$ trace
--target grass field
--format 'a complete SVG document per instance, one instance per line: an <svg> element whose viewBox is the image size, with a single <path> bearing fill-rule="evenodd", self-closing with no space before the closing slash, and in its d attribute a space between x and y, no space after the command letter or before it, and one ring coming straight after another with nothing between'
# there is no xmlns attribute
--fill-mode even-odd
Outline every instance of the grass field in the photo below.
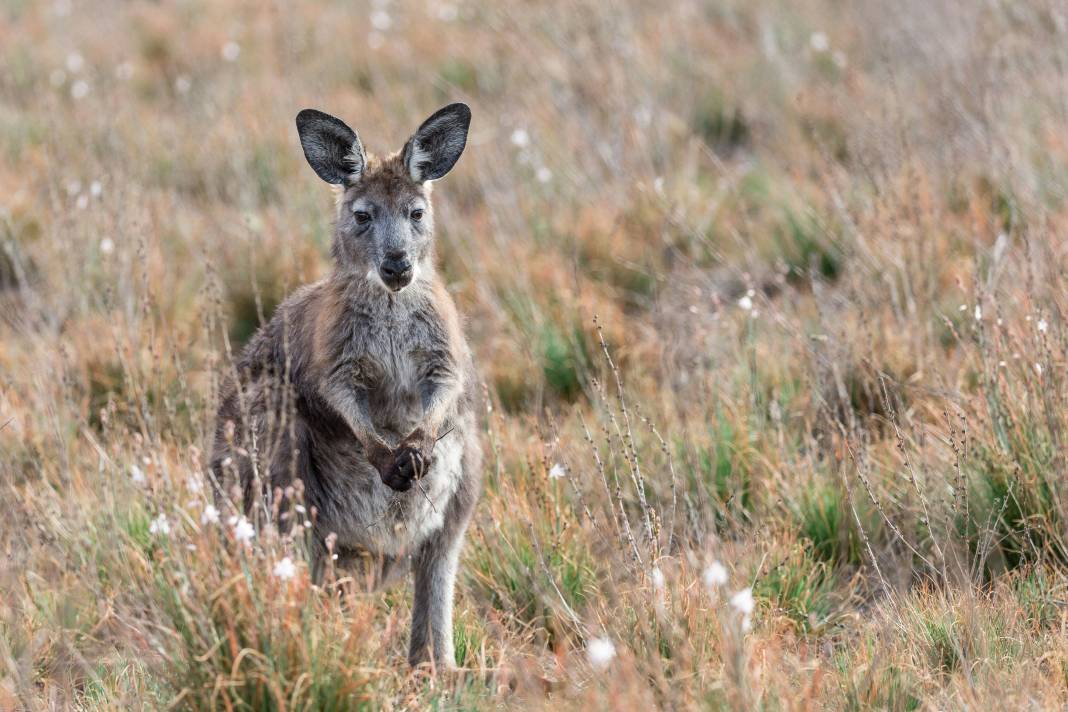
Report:
<svg viewBox="0 0 1068 712"><path fill-rule="evenodd" d="M382 709L785 710L1064 709L1068 702L1068 132L1068 9L1056 0L722 1L393 0L346 2L2 0L0 17L0 709ZM455 99L470 103L475 117L464 159L435 189L440 267L463 314L485 385L486 486L465 549L456 600L457 675L414 674L406 664L409 587L373 594L312 587L301 547L265 526L243 546L202 485L219 380L234 354L288 292L327 273L334 197L305 164L292 121L299 108L317 107L348 120L371 152L395 151L426 115Z"/></svg>

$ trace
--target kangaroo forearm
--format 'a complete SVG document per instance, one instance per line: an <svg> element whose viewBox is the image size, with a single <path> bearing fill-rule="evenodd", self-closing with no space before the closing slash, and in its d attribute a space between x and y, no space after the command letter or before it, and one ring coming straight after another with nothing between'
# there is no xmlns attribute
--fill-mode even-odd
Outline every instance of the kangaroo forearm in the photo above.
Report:
<svg viewBox="0 0 1068 712"><path fill-rule="evenodd" d="M449 415L454 409L461 392L461 384L459 380L454 378L441 379L425 381L423 385L423 408L422 429L430 435L437 436L441 427Z"/></svg>
<svg viewBox="0 0 1068 712"><path fill-rule="evenodd" d="M385 440L379 435L371 419L366 393L358 392L350 387L344 388L337 384L328 383L322 394L329 405L339 414L349 427L358 441L369 451L377 447L389 447Z"/></svg>

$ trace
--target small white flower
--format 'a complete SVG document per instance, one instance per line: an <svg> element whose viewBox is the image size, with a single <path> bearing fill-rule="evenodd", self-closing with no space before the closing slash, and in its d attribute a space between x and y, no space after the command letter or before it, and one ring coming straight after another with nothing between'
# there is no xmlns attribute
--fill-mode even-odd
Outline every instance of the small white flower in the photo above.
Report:
<svg viewBox="0 0 1068 712"><path fill-rule="evenodd" d="M963 313L964 312L967 310L967 306L966 304L963 304L959 305L959 311Z"/></svg>
<svg viewBox="0 0 1068 712"><path fill-rule="evenodd" d="M203 483L200 477L191 474L186 481L186 485L189 492L193 494L199 494L203 489Z"/></svg>
<svg viewBox="0 0 1068 712"><path fill-rule="evenodd" d="M201 515L200 520L201 524L214 524L219 522L220 514L216 507L211 504L207 504L205 507Z"/></svg>
<svg viewBox="0 0 1068 712"><path fill-rule="evenodd" d="M186 94L190 90L192 82L188 76L184 75L179 75L174 82L174 89L179 94Z"/></svg>
<svg viewBox="0 0 1068 712"><path fill-rule="evenodd" d="M240 45L236 42L231 40L224 44L221 49L221 55L224 60L230 62L236 61L240 55L241 49Z"/></svg>
<svg viewBox="0 0 1068 712"><path fill-rule="evenodd" d="M656 589L662 589L665 585L665 577L662 571L658 567L654 567L651 573L651 579L653 584Z"/></svg>
<svg viewBox="0 0 1068 712"><path fill-rule="evenodd" d="M725 566L720 561L714 561L703 571L703 580L706 586L711 590L726 585L729 579L729 575Z"/></svg>
<svg viewBox="0 0 1068 712"><path fill-rule="evenodd" d="M79 100L87 96L90 90L89 84L84 80L79 79L72 84L70 92L71 97L76 100Z"/></svg>
<svg viewBox="0 0 1068 712"><path fill-rule="evenodd" d="M443 3L438 7L437 14L438 19L444 22L453 22L458 16L458 10L456 6L450 3Z"/></svg>
<svg viewBox="0 0 1068 712"><path fill-rule="evenodd" d="M282 580L287 581L293 578L296 573L296 566L290 557L286 556L275 564L273 571L274 576Z"/></svg>
<svg viewBox="0 0 1068 712"><path fill-rule="evenodd" d="M137 465L135 464L130 466L130 476L133 482L137 484L142 484L146 482L146 476L143 470Z"/></svg>
<svg viewBox="0 0 1068 712"><path fill-rule="evenodd" d="M817 52L826 52L829 48L829 41L827 35L822 32L815 32L810 35L809 42L812 49Z"/></svg>
<svg viewBox="0 0 1068 712"><path fill-rule="evenodd" d="M90 193L92 197L96 198L102 196L102 183L98 180L93 180L90 185Z"/></svg>
<svg viewBox="0 0 1068 712"><path fill-rule="evenodd" d="M545 184L551 181L552 177L552 171L546 167L542 166L537 169L536 176L537 180L541 183Z"/></svg>
<svg viewBox="0 0 1068 712"><path fill-rule="evenodd" d="M78 52L72 52L66 56L66 66L69 71L73 73L79 72L84 66L84 58Z"/></svg>
<svg viewBox="0 0 1068 712"><path fill-rule="evenodd" d="M528 133L525 129L517 128L512 132L510 140L513 145L519 148L524 148L530 144L530 138Z"/></svg>
<svg viewBox="0 0 1068 712"><path fill-rule="evenodd" d="M665 182L663 177L658 176L654 180L654 189L658 194L663 195Z"/></svg>
<svg viewBox="0 0 1068 712"><path fill-rule="evenodd" d="M548 476L551 479L559 479L565 477L566 473L565 467L560 463L555 463L549 471Z"/></svg>
<svg viewBox="0 0 1068 712"><path fill-rule="evenodd" d="M745 311L751 311L753 307L753 300L749 295L745 295L739 299L737 303L740 308Z"/></svg>
<svg viewBox="0 0 1068 712"><path fill-rule="evenodd" d="M77 197L75 204L78 209L83 210L87 208L89 204L89 196L86 194L82 194Z"/></svg>
<svg viewBox="0 0 1068 712"><path fill-rule="evenodd" d="M729 602L732 608L744 616L749 616L753 611L755 606L755 602L753 597L751 588L745 588L735 593L731 598Z"/></svg>
<svg viewBox="0 0 1068 712"><path fill-rule="evenodd" d="M371 24L375 29L383 32L389 30L393 23L391 16L384 10L377 10L372 13L370 18Z"/></svg>
<svg viewBox="0 0 1068 712"><path fill-rule="evenodd" d="M1043 333L1047 332L1048 328L1048 322L1043 318L1038 321L1036 326L1039 332Z"/></svg>
<svg viewBox="0 0 1068 712"><path fill-rule="evenodd" d="M1042 375L1043 371L1043 368L1041 364L1036 362L1034 365L1035 370L1038 375Z"/></svg>
<svg viewBox="0 0 1068 712"><path fill-rule="evenodd" d="M982 311L981 306L977 304L974 310L974 318L977 322L982 320Z"/></svg>
<svg viewBox="0 0 1068 712"><path fill-rule="evenodd" d="M115 245L112 239L106 237L101 240L99 248L102 254L111 254L114 250Z"/></svg>
<svg viewBox="0 0 1068 712"><path fill-rule="evenodd" d="M151 523L149 529L151 534L160 534L165 536L170 533L170 525L164 513L160 513Z"/></svg>
<svg viewBox="0 0 1068 712"><path fill-rule="evenodd" d="M253 525L248 521L246 517L242 516L239 518L233 517L229 520L233 528L233 533L236 540L241 543L249 543L255 535L255 530Z"/></svg>
<svg viewBox="0 0 1068 712"><path fill-rule="evenodd" d="M616 650L613 642L608 637L601 637L590 641L587 648L587 657L590 665L595 668L602 669L608 666L616 655Z"/></svg>

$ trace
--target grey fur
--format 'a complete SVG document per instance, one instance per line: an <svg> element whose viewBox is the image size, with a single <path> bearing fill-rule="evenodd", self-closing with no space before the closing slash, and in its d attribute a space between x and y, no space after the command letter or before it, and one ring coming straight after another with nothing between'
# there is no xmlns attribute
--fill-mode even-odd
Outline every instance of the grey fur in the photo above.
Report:
<svg viewBox="0 0 1068 712"><path fill-rule="evenodd" d="M313 571L318 580L327 565L330 539L339 567L364 566L379 586L398 577L410 561L416 577L409 659L414 665L432 658L439 667L453 667L452 593L464 534L480 492L481 454L477 433L476 380L473 363L453 303L434 270L432 211L428 185L414 179L400 153L382 160L367 158L354 178L350 156L340 151L350 137L326 114L301 112L301 138L309 163L325 181L341 177L347 186L340 202L333 248L336 265L330 277L295 292L248 344L223 392L211 464L221 500L236 490L246 514L280 511L280 526L291 525L290 500L276 497L300 479L306 505L316 513L312 541ZM399 255L413 264L411 283L387 287L382 277L383 263Z"/></svg>

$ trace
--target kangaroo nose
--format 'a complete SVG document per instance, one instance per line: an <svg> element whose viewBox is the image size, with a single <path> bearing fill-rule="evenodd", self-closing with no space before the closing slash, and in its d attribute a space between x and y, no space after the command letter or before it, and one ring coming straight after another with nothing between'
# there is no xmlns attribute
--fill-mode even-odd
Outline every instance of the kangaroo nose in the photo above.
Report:
<svg viewBox="0 0 1068 712"><path fill-rule="evenodd" d="M380 275L387 286L396 291L407 285L411 280L413 273L412 264L404 253L390 253L382 263L380 269Z"/></svg>

